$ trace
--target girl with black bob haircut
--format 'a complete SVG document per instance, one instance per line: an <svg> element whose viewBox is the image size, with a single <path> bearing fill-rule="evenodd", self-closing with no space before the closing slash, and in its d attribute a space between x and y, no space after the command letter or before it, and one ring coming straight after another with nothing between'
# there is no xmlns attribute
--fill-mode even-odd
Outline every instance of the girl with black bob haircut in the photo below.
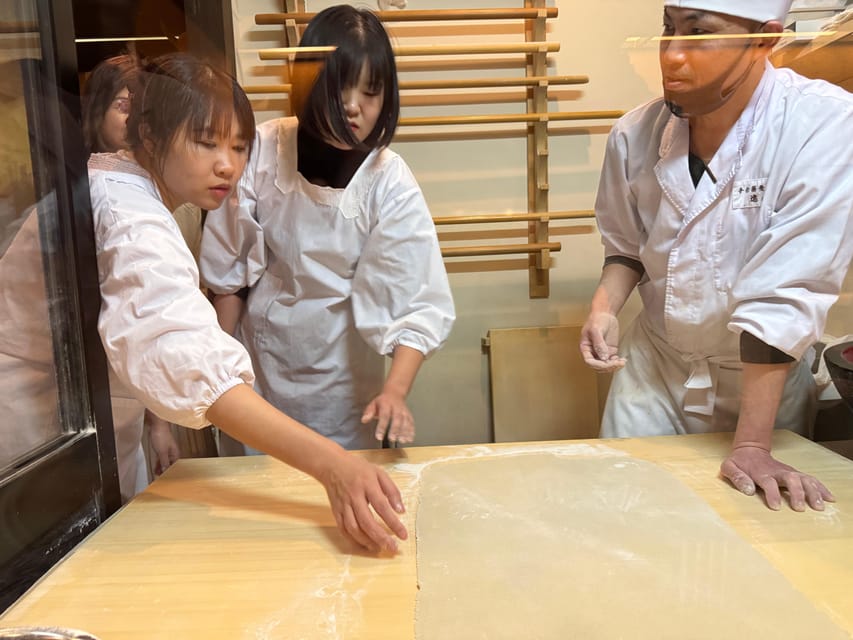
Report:
<svg viewBox="0 0 853 640"><path fill-rule="evenodd" d="M235 198L208 219L203 235L200 267L205 283L214 294L222 328L238 337L250 353L258 374L257 389L270 403L348 449L375 448L384 438L391 443L412 443L416 428L406 400L423 360L444 345L455 318L454 306L431 215L420 187L405 161L387 146L396 131L400 102L394 57L389 38L377 16L368 10L340 4L317 13L306 28L299 46L316 48L301 52L293 66L291 102L295 117L274 119L259 125L255 148ZM386 376L385 356L392 359Z"/></svg>
<svg viewBox="0 0 853 640"><path fill-rule="evenodd" d="M347 4L330 7L316 16L307 26L300 40L300 47L313 47L334 48L334 52L327 55L315 53L299 53L296 57L296 65L315 65L319 72L312 87L296 87L297 91L310 90L303 105L298 104L292 109L299 119L300 128L319 140L334 141L350 147L368 151L374 148L389 146L397 127L400 107L396 63L389 38L381 22L371 11L355 9ZM383 95L382 108L374 128L362 141L356 137L347 123L348 118L341 98L341 88L358 86L363 69L367 69L367 85L370 90Z"/></svg>
<svg viewBox="0 0 853 640"><path fill-rule="evenodd" d="M196 429L214 423L221 430L315 477L326 489L337 524L343 533L369 549L397 549L392 534L404 538L408 534L396 514L404 511L399 491L384 471L353 455L272 407L253 391L254 373L247 350L218 326L216 313L200 289L197 266L170 212L187 201L203 209L215 209L231 196L247 162L255 132L254 119L248 99L232 77L186 54L169 54L153 61L145 68L131 104L128 135L131 151L93 155L88 163L102 302L98 327L110 365L112 393L135 398L165 420ZM391 529L386 529L374 517L371 507Z"/></svg>

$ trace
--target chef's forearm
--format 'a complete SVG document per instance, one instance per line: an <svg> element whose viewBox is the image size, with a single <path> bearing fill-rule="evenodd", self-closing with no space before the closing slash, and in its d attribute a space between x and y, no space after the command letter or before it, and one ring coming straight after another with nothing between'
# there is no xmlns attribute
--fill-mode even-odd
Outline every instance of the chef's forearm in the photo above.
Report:
<svg viewBox="0 0 853 640"><path fill-rule="evenodd" d="M641 274L635 269L620 263L606 263L602 271L601 279L592 299L591 312L604 312L616 315L621 310L630 294L641 278Z"/></svg>
<svg viewBox="0 0 853 640"><path fill-rule="evenodd" d="M744 363L743 367L740 412L732 448L751 446L757 447L770 451L773 430L777 413L790 367L789 363L766 364Z"/></svg>

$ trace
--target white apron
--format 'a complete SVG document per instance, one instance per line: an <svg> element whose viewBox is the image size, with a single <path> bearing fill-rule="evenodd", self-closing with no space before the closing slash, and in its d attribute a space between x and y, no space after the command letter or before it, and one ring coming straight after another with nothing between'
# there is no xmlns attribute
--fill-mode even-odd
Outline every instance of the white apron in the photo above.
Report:
<svg viewBox="0 0 853 640"><path fill-rule="evenodd" d="M215 293L232 293L246 286L251 288L237 334L251 355L257 377L256 390L277 408L349 449L375 448L374 424L361 425L361 416L368 403L381 391L385 377L385 358L398 345L410 346L427 356L444 344L455 318L453 303L432 220L419 186L400 156L386 149L371 152L344 189L312 185L297 172L297 120L290 118L266 122L258 127L255 148L235 198L206 217L200 264L203 281Z"/></svg>
<svg viewBox="0 0 853 640"><path fill-rule="evenodd" d="M742 367L740 361L721 358L708 358L699 366L684 357L651 331L647 318L642 312L631 325L620 343L620 353L631 364L614 373L601 425L600 437L628 437L735 431L739 414ZM786 381L775 427L791 430L809 437L813 422L816 399L816 386L807 361L794 362ZM706 406L709 397L712 404Z"/></svg>

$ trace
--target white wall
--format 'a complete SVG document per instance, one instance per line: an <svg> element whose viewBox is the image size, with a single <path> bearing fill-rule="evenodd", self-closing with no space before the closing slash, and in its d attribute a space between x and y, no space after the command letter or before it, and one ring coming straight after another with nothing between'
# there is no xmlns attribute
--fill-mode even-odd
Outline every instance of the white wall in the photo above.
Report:
<svg viewBox="0 0 853 640"><path fill-rule="evenodd" d="M563 251L554 255L550 299L529 300L527 270L450 274L458 320L446 347L425 363L409 401L418 426L417 445L483 442L490 438L490 408L487 357L481 353L481 340L491 328L582 323L600 272L602 253L599 237L590 222L551 224L576 231L559 237ZM550 22L549 40L560 42L561 50L551 56L551 74L589 75L589 84L557 91L568 99L552 102L551 111L628 109L659 94L659 81L656 44L648 39L660 33L662 9L660 0L598 0L594 2L557 2L560 17ZM393 148L407 160L419 181L434 215L526 211L526 151L524 138L466 141L397 143ZM554 136L550 140L550 210L592 208L606 136L606 121L598 121L593 132ZM234 0L240 81L247 85L282 81L275 64L258 62L256 49L282 45L280 28L254 26L253 13L282 10L280 0ZM434 0L409 0L409 9L521 6L520 0L467 0L440 3ZM280 115L284 102L273 97L269 100L254 100L259 120ZM839 321L830 322L830 329L838 329L853 316L853 295L848 294ZM481 112L519 112L522 105L490 105ZM631 298L622 315L624 324L639 310L637 298ZM309 10L316 11L336 2L325 0L308 0ZM423 108L405 108L404 115L427 114ZM431 113L461 111L460 107L434 109ZM491 38L502 41L513 38L496 34ZM363 2L352 2L360 6L376 6ZM497 75L512 75L505 70Z"/></svg>

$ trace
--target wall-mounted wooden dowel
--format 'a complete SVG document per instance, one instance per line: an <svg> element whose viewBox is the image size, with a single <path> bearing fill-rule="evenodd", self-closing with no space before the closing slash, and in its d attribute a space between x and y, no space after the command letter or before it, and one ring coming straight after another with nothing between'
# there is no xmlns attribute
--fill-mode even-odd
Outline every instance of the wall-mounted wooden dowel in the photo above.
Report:
<svg viewBox="0 0 853 640"><path fill-rule="evenodd" d="M38 23L34 22L2 21L0 21L0 34L24 34L37 33L39 32Z"/></svg>
<svg viewBox="0 0 853 640"><path fill-rule="evenodd" d="M543 251L554 251L556 252L561 250L561 243L557 242L548 242L546 243L537 243L494 245L455 247L444 248L440 251L444 258L455 257L482 256L490 255L531 254Z"/></svg>
<svg viewBox="0 0 853 640"><path fill-rule="evenodd" d="M457 79L446 79L411 81L399 81L399 89L404 90L457 89L503 87L549 85L573 85L586 84L589 80L589 76L545 76L523 77L481 78ZM292 84L265 84L263 85L248 85L243 87L246 93L290 93Z"/></svg>
<svg viewBox="0 0 853 640"><path fill-rule="evenodd" d="M528 134L526 126L518 126L513 128L494 128L484 127L461 129L444 129L422 130L415 132L402 132L399 128L393 139L393 143L407 143L441 141L464 141L526 138ZM549 125L548 132L549 139L556 136L579 135L605 135L612 129L610 124L601 124L592 126L584 125Z"/></svg>
<svg viewBox="0 0 853 640"><path fill-rule="evenodd" d="M526 67L526 57L512 54L496 55L491 56L467 57L452 57L430 58L418 57L398 58L397 63L398 72L440 72L445 71L450 72L463 71L468 72L490 70L499 70L503 72L510 70L518 70L524 74Z"/></svg>
<svg viewBox="0 0 853 640"><path fill-rule="evenodd" d="M531 19L544 18L552 19L558 16L558 10L555 6L542 9L527 8L481 9L412 10L392 11L376 11L376 15L384 22L413 22L436 21L473 20ZM317 14L310 12L298 13L264 13L255 15L255 25L277 25L284 24L288 20L292 20L297 24L306 24Z"/></svg>
<svg viewBox="0 0 853 640"><path fill-rule="evenodd" d="M537 213L484 214L480 214L456 216L445 216L433 217L434 224L439 225L516 222L521 221L538 221L593 218L595 215L594 210L578 210L574 211L556 211Z"/></svg>
<svg viewBox="0 0 853 640"><path fill-rule="evenodd" d="M506 43L490 43L459 45L436 44L432 45L399 45L392 48L396 56L465 55L515 53L543 53L556 52L560 50L560 44L556 42L536 41L532 42ZM264 60L279 60L288 59L295 54L308 52L329 51L330 47L284 47L282 48L265 49L259 51L259 59Z"/></svg>
<svg viewBox="0 0 853 640"><path fill-rule="evenodd" d="M311 46L309 47L297 46L260 50L259 55L260 59L265 60L265 59L274 60L287 59L292 55L299 53L304 54L308 53L327 54L334 52L337 47L333 46ZM265 57L267 54L276 54L278 57Z"/></svg>
<svg viewBox="0 0 853 640"><path fill-rule="evenodd" d="M446 79L408 81L399 81L400 90L443 89L457 89L488 87L528 86L547 85L572 85L585 84L589 82L589 77L584 75L572 76L558 76L502 77L490 78Z"/></svg>
<svg viewBox="0 0 853 640"><path fill-rule="evenodd" d="M244 86L243 88L246 94L271 93L290 93L292 86L291 84L267 84L265 85L258 85Z"/></svg>
<svg viewBox="0 0 853 640"><path fill-rule="evenodd" d="M493 43L476 43L461 45L442 44L426 45L399 45L393 48L395 55L400 56L445 55L467 55L513 53L543 53L556 52L560 50L560 42L536 41L529 42Z"/></svg>
<svg viewBox="0 0 853 640"><path fill-rule="evenodd" d="M600 111L564 112L518 114L499 114L456 116L432 116L400 118L399 122L401 126L485 124L504 123L522 123L598 119L615 119L621 117L625 112L616 110L602 110Z"/></svg>

